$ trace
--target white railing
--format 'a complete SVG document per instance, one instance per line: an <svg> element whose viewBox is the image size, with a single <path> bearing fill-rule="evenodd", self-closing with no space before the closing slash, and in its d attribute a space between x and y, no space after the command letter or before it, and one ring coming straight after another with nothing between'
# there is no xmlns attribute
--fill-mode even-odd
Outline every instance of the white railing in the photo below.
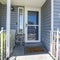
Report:
<svg viewBox="0 0 60 60"><path fill-rule="evenodd" d="M5 60L5 51L4 48L5 50L4 43L5 45L4 38L3 27L2 26L0 33L0 60Z"/></svg>
<svg viewBox="0 0 60 60"><path fill-rule="evenodd" d="M0 46L1 50L1 60L3 60L3 35L2 37L3 33L3 29L2 27L0 33L0 37L1 41L0 39L1 43L1 48Z"/></svg>
<svg viewBox="0 0 60 60"><path fill-rule="evenodd" d="M51 31L50 34L50 41L51 45L50 43L51 49L50 47L51 51L50 49L51 52L52 57L53 55L54 60L59 60L59 44L60 40L59 42L60 34L60 32L58 28L57 31Z"/></svg>

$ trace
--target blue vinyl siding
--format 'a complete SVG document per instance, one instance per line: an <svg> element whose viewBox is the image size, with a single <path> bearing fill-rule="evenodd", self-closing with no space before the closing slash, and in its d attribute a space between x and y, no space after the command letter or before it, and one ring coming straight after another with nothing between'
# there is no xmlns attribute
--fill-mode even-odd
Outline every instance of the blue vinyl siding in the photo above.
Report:
<svg viewBox="0 0 60 60"><path fill-rule="evenodd" d="M6 28L6 6L1 4L0 5L0 28L3 27L4 27L5 30ZM16 29L17 27L16 23L18 20L18 7L15 7L14 5L14 11L11 11L11 29Z"/></svg>
<svg viewBox="0 0 60 60"><path fill-rule="evenodd" d="M6 27L6 9L5 5L0 4L0 28L3 27L4 27L5 30Z"/></svg>
<svg viewBox="0 0 60 60"><path fill-rule="evenodd" d="M54 23L54 29L55 31L58 27L60 30L60 15L59 17L60 11L60 0L54 0L54 13L53 11L54 15L54 19L53 17L54 21L53 25Z"/></svg>
<svg viewBox="0 0 60 60"><path fill-rule="evenodd" d="M50 32L49 32L51 29L51 0L47 0L44 4L41 9L41 38L42 42L47 49L49 50L50 48Z"/></svg>
<svg viewBox="0 0 60 60"><path fill-rule="evenodd" d="M16 24L18 21L18 7L14 7L14 11L11 11L11 29L17 29L17 25Z"/></svg>

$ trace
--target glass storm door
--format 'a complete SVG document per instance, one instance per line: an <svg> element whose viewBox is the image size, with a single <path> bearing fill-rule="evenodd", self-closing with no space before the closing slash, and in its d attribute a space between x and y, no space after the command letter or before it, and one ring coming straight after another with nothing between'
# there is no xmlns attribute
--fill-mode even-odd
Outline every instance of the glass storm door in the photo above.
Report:
<svg viewBox="0 0 60 60"><path fill-rule="evenodd" d="M27 42L38 42L39 40L39 12L37 11L28 11L27 20L27 25L26 23L27 29Z"/></svg>

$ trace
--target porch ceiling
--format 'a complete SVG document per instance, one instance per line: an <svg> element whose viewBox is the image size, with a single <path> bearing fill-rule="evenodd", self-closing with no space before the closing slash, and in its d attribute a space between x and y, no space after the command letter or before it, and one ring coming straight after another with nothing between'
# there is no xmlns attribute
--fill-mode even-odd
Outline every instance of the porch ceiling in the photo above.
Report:
<svg viewBox="0 0 60 60"><path fill-rule="evenodd" d="M41 7L44 3L46 0L11 0L12 4L12 5L25 6L30 6L37 7ZM0 0L3 4L6 4L6 0Z"/></svg>

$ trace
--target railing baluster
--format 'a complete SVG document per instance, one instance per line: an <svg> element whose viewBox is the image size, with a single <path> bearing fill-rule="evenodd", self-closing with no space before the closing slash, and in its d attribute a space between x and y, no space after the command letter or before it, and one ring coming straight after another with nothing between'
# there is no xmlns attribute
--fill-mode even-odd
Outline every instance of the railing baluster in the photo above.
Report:
<svg viewBox="0 0 60 60"><path fill-rule="evenodd" d="M49 52L53 58L55 58L53 54L53 34L54 32L53 31L49 31L50 33L50 52Z"/></svg>
<svg viewBox="0 0 60 60"><path fill-rule="evenodd" d="M50 50L52 55L52 39L53 41L52 35L53 37L52 31L50 31Z"/></svg>
<svg viewBox="0 0 60 60"><path fill-rule="evenodd" d="M56 32L56 30L50 31L50 48L51 54L55 60L58 60L59 56L58 52L59 54L59 36L60 32L58 28ZM54 37L54 38L53 39L53 37ZM54 49L53 50L53 48L54 48ZM56 53L55 54L55 52L56 52Z"/></svg>
<svg viewBox="0 0 60 60"><path fill-rule="evenodd" d="M59 29L57 29L57 36L56 47L56 60L58 60L58 51L59 47L58 49L59 45Z"/></svg>
<svg viewBox="0 0 60 60"><path fill-rule="evenodd" d="M3 26L1 29L1 60L3 60Z"/></svg>

